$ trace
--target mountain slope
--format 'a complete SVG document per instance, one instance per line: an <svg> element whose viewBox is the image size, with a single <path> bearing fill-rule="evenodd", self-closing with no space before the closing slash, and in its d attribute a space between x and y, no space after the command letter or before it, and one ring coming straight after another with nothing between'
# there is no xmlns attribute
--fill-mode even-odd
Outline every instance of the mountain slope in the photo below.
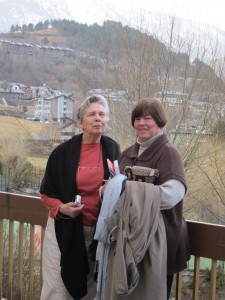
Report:
<svg viewBox="0 0 225 300"><path fill-rule="evenodd" d="M20 25L32 23L35 26L39 21L43 22L47 20L60 19L64 19L73 20L77 22L91 24L96 23L101 24L105 20L112 20L120 22L124 25L131 26L154 35L167 45L177 52L187 52L193 60L197 56L207 62L216 57L223 57L225 50L225 30L205 24L199 24L195 23L190 20L181 19L163 14L150 11L143 11L139 8L126 7L121 0L121 4L116 6L106 0L83 0L82 2L73 0L47 0L0 0L0 28L1 32L9 32L11 25ZM192 48L191 53L188 53L191 45ZM171 41L171 33L173 30L172 42Z"/></svg>

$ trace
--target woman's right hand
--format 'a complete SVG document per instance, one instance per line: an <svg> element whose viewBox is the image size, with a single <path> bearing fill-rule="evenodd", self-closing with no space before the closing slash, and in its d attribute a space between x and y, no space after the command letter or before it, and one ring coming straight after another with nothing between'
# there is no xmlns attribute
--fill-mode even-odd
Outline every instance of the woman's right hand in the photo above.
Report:
<svg viewBox="0 0 225 300"><path fill-rule="evenodd" d="M75 202L67 202L69 203L62 204L59 208L59 213L67 216L71 218L76 218L81 212L84 206L84 204L79 205Z"/></svg>

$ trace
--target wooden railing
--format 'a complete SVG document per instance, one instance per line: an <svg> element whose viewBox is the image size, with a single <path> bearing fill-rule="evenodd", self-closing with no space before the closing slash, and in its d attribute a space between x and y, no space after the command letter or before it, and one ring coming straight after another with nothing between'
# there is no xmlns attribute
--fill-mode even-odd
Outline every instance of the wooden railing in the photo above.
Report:
<svg viewBox="0 0 225 300"><path fill-rule="evenodd" d="M42 244L48 212L41 202L39 197L26 196L22 195L0 192L0 299L5 298L9 300L16 299L20 300L25 299L35 300L40 298L40 292L42 284L41 266L42 256L42 250L35 248L35 232L37 225L42 227L41 243ZM210 291L207 299L215 300L217 291L216 286L217 261L225 261L225 226L188 221L188 228L190 237L192 254L195 260L192 293L190 299L194 300L203 299L201 296L201 289L199 285L200 271L200 258L211 258L211 276ZM182 300L183 278L182 273L177 274L176 293L176 300Z"/></svg>
<svg viewBox="0 0 225 300"><path fill-rule="evenodd" d="M8 300L19 299L17 300L28 299L40 299L40 292L42 284L42 272L41 267L42 255L42 251L34 247L35 243L34 239L35 235L35 226L38 225L43 228L41 238L42 242L48 213L38 197L34 197L0 192L0 299L5 298Z"/></svg>
<svg viewBox="0 0 225 300"><path fill-rule="evenodd" d="M201 290L199 289L200 279L200 258L210 258L211 262L210 289L209 294L207 299L216 300L217 266L218 261L225 261L225 226L217 225L215 224L187 221L190 240L191 246L191 253L194 257L194 268L193 287L192 300L204 299L201 296ZM177 277L177 284L176 299L182 299L182 272Z"/></svg>

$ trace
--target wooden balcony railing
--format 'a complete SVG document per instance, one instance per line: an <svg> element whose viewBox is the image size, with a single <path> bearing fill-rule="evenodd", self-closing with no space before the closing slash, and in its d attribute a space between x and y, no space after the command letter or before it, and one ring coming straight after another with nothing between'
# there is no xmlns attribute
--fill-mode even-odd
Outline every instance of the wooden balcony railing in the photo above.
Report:
<svg viewBox="0 0 225 300"><path fill-rule="evenodd" d="M42 244L44 233L48 212L42 204L39 197L27 196L2 192L0 192L0 287L0 299L5 298L9 300L18 299L16 300L25 299L34 300L40 298L40 294L42 282L41 268L42 254L41 248L35 249L35 232L37 225L42 227L41 244ZM194 267L192 294L190 298L194 300L201 299L200 276L200 258L211 258L211 276L210 291L207 299L216 300L216 295L217 291L216 287L217 261L225 261L225 226L188 221L188 228L190 237L192 254L195 260ZM176 299L181 300L183 296L183 278L182 273L177 274L176 291Z"/></svg>
<svg viewBox="0 0 225 300"><path fill-rule="evenodd" d="M191 253L194 257L194 266L193 289L192 297L191 299L195 300L202 299L206 300L208 299L213 300L217 300L216 296L217 276L217 265L218 261L225 261L225 226L213 224L196 222L192 221L187 221L190 240L191 246ZM207 258L211 259L211 264L210 287L209 294L207 298L201 298L201 290L199 289L200 281L200 258ZM176 299L182 299L182 273L179 273L177 277L176 295ZM225 292L223 298L218 299L225 299Z"/></svg>
<svg viewBox="0 0 225 300"><path fill-rule="evenodd" d="M9 300L17 299L20 300L29 299L31 300L40 299L40 294L42 282L42 272L41 267L42 253L41 249L36 252L34 246L35 226L38 225L43 228L41 238L42 242L48 213L38 197L34 197L0 192L0 299L5 298Z"/></svg>

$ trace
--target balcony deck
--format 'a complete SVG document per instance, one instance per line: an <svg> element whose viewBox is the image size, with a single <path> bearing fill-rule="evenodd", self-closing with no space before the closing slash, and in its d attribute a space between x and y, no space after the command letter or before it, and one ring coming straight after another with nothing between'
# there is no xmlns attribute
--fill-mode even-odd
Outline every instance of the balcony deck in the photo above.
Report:
<svg viewBox="0 0 225 300"><path fill-rule="evenodd" d="M20 300L25 299L39 299L42 282L41 269L42 253L41 249L48 212L41 202L39 197L27 196L2 192L0 192L0 267L1 271L0 276L0 299L5 298L9 300L16 299ZM217 265L218 261L225 261L225 226L198 222L188 221L188 227L191 244L191 251L195 261L194 266L194 270L192 294L190 299L196 300L204 299L201 297L200 278L200 262L201 258L209 258L211 261L210 291L207 299L213 300L217 300ZM176 291L176 299L179 300L183 299L183 278L182 273L177 274ZM35 248L35 232L37 225L41 227L42 231L40 249Z"/></svg>

